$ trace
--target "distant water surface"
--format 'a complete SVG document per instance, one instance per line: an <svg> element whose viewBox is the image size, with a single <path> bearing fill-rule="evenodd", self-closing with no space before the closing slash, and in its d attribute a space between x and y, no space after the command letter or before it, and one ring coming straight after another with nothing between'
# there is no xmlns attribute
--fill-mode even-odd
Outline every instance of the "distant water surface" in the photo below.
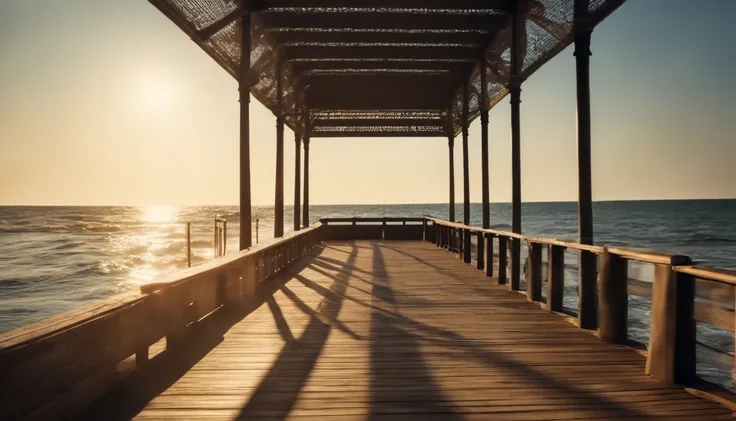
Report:
<svg viewBox="0 0 736 421"><path fill-rule="evenodd" d="M184 239L184 222L192 223L193 265L213 258L213 219L218 216L228 219L228 249L234 251L238 249L239 215L236 206L214 206L182 207L154 206L145 208L131 207L0 207L0 332L10 330L58 313L134 289L164 274L186 267L186 251ZM596 243L690 255L698 264L736 270L736 200L693 200L689 201L654 201L598 202L593 205ZM575 239L577 231L576 203L527 203L522 206L523 233L563 239ZM420 204L416 205L374 205L314 206L310 208L311 223L323 217L398 216L419 216L430 215L447 218L448 208L442 204ZM650 303L632 296L630 304L630 332L644 343L648 339ZM728 353L733 353L733 334L700 326L699 340ZM252 218L259 220L259 236L262 240L273 237L273 207L255 207ZM511 204L493 204L491 211L492 228L510 229ZM566 272L566 306L574 308L576 304L575 256L571 255L566 261L570 266ZM698 369L725 386L730 384L730 376L719 367ZM651 281L651 267L632 265L629 276ZM471 207L471 225L481 225L481 206L474 203ZM285 229L292 230L292 209L287 207ZM457 219L463 221L462 205L457 205Z"/></svg>

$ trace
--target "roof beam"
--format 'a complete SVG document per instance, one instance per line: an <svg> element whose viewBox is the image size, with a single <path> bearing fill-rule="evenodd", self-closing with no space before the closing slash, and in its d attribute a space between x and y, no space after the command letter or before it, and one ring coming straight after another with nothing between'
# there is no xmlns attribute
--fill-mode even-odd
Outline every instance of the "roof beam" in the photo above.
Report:
<svg viewBox="0 0 736 421"><path fill-rule="evenodd" d="M379 46L288 46L282 47L283 60L287 61L301 58L324 59L359 58L366 59L424 59L435 60L439 59L460 60L473 60L477 61L481 54L482 48L473 47L469 48L440 46L404 46L398 43L396 47L387 45Z"/></svg>
<svg viewBox="0 0 736 421"><path fill-rule="evenodd" d="M517 0L351 0L346 2L345 0L267 0L263 2L264 9L281 8L342 8L346 7L353 8L393 8L416 9L429 9L433 10L452 9L481 10L492 9L506 11L510 10L512 4Z"/></svg>
<svg viewBox="0 0 736 421"><path fill-rule="evenodd" d="M336 127L359 126L442 126L444 123L443 119L439 118L371 118L353 119L335 118L323 119L319 118L313 123L315 127Z"/></svg>
<svg viewBox="0 0 736 421"><path fill-rule="evenodd" d="M332 30L324 30L305 28L285 28L281 30L277 29L268 31L271 37L278 43L302 42L319 43L341 42L356 43L397 43L401 42L416 43L472 44L484 45L488 42L491 32L483 30L474 30L452 31L445 30L429 31L413 30L399 31L355 30L338 29Z"/></svg>
<svg viewBox="0 0 736 421"><path fill-rule="evenodd" d="M406 12L355 12L325 11L300 13L287 11L279 12L272 12L266 11L258 14L266 28L288 28L361 29L404 30L486 30L500 28L508 16L499 14L459 13L428 13Z"/></svg>
<svg viewBox="0 0 736 421"><path fill-rule="evenodd" d="M472 59L462 60L422 60L400 59L362 59L358 58L350 59L316 59L303 58L291 60L295 72L302 73L309 70L330 70L355 69L404 70L447 70L451 72L457 72L466 70L474 66L477 61Z"/></svg>

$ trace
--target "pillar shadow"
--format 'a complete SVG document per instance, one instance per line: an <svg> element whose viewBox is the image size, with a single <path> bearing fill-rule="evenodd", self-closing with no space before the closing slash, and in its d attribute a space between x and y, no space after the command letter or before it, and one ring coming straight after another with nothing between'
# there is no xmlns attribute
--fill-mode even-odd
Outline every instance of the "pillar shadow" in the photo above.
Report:
<svg viewBox="0 0 736 421"><path fill-rule="evenodd" d="M341 282L336 279L328 289L334 293L326 297L299 337L284 346L275 361L256 388L248 401L241 410L238 418L257 419L267 412L269 417L282 419L287 417L291 411L304 385L315 366L320 355L326 343L334 324L330 323L325 324L322 319L335 320L341 309L350 276L349 268L354 264L358 251L354 249L349 255L345 265L348 270L340 273L338 277Z"/></svg>
<svg viewBox="0 0 736 421"><path fill-rule="evenodd" d="M136 416L149 402L172 386L203 358L222 342L228 330L269 299L277 289L296 274L309 266L312 260L322 252L322 249L313 252L259 287L259 292L254 303L242 309L231 306L223 306L190 327L187 338L174 349L164 351L150 360L145 366L134 371L77 414L77 419L88 420L128 420ZM280 308L274 317L279 318Z"/></svg>
<svg viewBox="0 0 736 421"><path fill-rule="evenodd" d="M445 397L430 371L423 358L418 338L412 333L400 328L396 322L397 318L388 315L372 306L371 317L371 344L370 348L371 370L371 403L369 419L375 420L384 415L394 413L397 408L416 408L416 413L426 413L431 412L442 415L443 419L452 420L462 419L451 401ZM387 302L394 313L400 313L400 304L391 285L391 277L386 268L381 248L377 243L373 243L372 271L374 276L373 299L381 301L384 307ZM424 387L420 397L414 392L406 392L397 384L404 381L407 386L420 384Z"/></svg>

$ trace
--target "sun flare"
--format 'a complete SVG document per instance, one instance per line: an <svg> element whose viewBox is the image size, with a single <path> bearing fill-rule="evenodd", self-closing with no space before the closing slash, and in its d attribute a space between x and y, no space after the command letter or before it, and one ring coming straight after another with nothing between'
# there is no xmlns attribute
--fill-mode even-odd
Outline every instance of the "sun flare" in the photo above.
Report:
<svg viewBox="0 0 736 421"><path fill-rule="evenodd" d="M144 222L157 223L174 222L177 218L178 209L172 206L166 205L155 205L140 209L142 213L141 218Z"/></svg>

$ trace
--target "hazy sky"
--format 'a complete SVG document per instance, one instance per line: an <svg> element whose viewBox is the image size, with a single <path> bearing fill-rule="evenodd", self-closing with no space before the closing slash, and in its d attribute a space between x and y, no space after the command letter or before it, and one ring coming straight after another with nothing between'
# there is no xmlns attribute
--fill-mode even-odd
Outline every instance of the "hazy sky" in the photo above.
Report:
<svg viewBox="0 0 736 421"><path fill-rule="evenodd" d="M0 204L236 204L238 200L238 118L237 83L173 24L145 0L110 1L88 0L0 0ZM594 31L592 50L593 186L595 200L736 197L736 83L733 79L736 51L731 25L736 16L735 0L630 0ZM447 201L447 140L442 138L392 138L384 139L313 139L311 151L311 200L313 204L362 203L418 203ZM576 200L576 168L574 59L570 48L551 61L525 83L522 94L522 197L524 201ZM254 204L272 204L274 195L275 118L254 100L251 150ZM505 99L491 111L491 201L511 200L509 99ZM473 201L480 201L479 120L471 128L471 189ZM293 134L287 131L285 154L286 203L293 198ZM456 142L457 198L462 201L461 142Z"/></svg>

